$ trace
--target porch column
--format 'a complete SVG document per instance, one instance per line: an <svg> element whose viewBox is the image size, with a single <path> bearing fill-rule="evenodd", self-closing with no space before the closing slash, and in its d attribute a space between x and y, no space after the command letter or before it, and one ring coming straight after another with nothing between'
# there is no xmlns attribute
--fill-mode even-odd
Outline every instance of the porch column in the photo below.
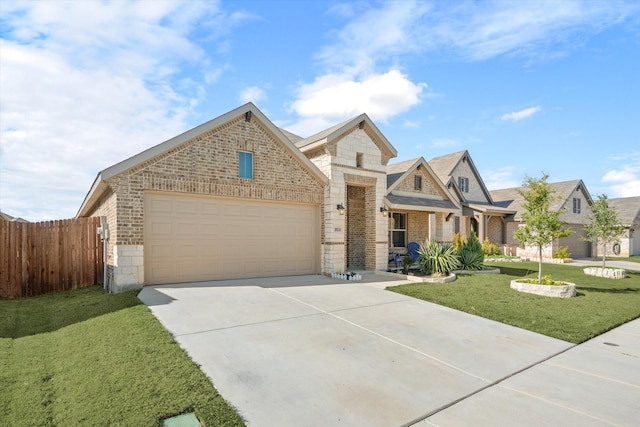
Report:
<svg viewBox="0 0 640 427"><path fill-rule="evenodd" d="M430 213L429 215L429 219L428 238L431 240L436 240L437 238L437 229L436 214L434 213Z"/></svg>

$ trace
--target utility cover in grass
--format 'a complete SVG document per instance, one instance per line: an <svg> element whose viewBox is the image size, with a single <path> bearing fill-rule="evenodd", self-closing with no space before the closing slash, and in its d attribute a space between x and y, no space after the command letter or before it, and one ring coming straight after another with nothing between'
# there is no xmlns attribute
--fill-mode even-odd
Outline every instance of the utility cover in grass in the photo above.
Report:
<svg viewBox="0 0 640 427"><path fill-rule="evenodd" d="M201 425L194 413L186 413L162 420L161 419L160 427L201 427Z"/></svg>

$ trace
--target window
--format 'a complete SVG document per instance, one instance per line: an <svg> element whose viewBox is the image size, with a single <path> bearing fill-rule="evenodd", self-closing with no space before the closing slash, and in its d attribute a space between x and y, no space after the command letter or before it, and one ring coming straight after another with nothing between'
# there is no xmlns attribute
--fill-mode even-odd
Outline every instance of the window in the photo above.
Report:
<svg viewBox="0 0 640 427"><path fill-rule="evenodd" d="M389 226L389 240L393 247L406 247L406 232L407 226L405 213L395 213L395 212L391 214Z"/></svg>
<svg viewBox="0 0 640 427"><path fill-rule="evenodd" d="M356 153L356 167L361 168L363 167L363 153Z"/></svg>
<svg viewBox="0 0 640 427"><path fill-rule="evenodd" d="M422 189L422 176L418 175L415 175L415 190L421 191Z"/></svg>
<svg viewBox="0 0 640 427"><path fill-rule="evenodd" d="M253 153L240 151L239 154L239 177L246 179L253 179Z"/></svg>
<svg viewBox="0 0 640 427"><path fill-rule="evenodd" d="M581 199L579 198L573 198L573 213L581 213Z"/></svg>
<svg viewBox="0 0 640 427"><path fill-rule="evenodd" d="M469 191L469 180L468 178L460 177L458 179L458 185L460 189L460 191L464 193L468 193Z"/></svg>

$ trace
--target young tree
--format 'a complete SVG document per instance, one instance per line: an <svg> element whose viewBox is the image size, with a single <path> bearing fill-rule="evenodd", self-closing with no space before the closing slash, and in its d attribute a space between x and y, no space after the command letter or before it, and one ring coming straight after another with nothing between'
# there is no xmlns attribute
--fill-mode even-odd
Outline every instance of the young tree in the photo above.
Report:
<svg viewBox="0 0 640 427"><path fill-rule="evenodd" d="M543 174L542 178L538 179L525 176L524 186L528 188L527 190L518 192L526 199L523 205L524 211L522 214L522 218L525 223L514 233L514 237L522 244L528 244L532 246L537 246L539 258L538 283L542 281L542 253L543 247L552 244L554 240L561 237L565 237L573 233L573 231L562 228L566 224L560 220L560 215L565 211L562 209L555 211L550 209L552 202L556 200L555 191L547 184L548 174Z"/></svg>
<svg viewBox="0 0 640 427"><path fill-rule="evenodd" d="M624 227L620 222L615 209L608 204L607 197L605 194L599 196L591 208L592 215L587 217L591 222L584 226L586 233L586 239L596 245L603 243L602 266L603 270L605 268L606 252L606 248L607 244L614 242L624 233Z"/></svg>

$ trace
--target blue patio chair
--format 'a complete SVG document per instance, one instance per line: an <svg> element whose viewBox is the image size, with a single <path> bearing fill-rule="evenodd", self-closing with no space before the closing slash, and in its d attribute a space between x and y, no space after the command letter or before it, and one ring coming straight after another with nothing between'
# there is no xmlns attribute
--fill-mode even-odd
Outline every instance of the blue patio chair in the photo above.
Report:
<svg viewBox="0 0 640 427"><path fill-rule="evenodd" d="M407 248L408 252L411 257L413 263L414 263L418 260L419 254L418 255L419 248L419 244L416 242L412 242L408 243Z"/></svg>

